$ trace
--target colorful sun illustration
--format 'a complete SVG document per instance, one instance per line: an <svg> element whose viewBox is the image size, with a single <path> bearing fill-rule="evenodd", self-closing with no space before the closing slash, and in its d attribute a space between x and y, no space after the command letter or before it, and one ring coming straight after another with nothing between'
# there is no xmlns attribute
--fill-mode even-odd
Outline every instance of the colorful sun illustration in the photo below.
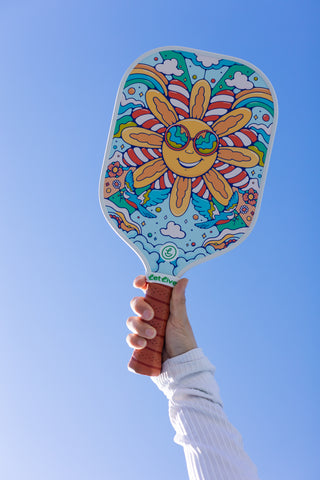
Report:
<svg viewBox="0 0 320 480"><path fill-rule="evenodd" d="M256 166L259 162L259 155L253 150L248 148L257 138L255 133L246 127L253 115L250 109L242 107L232 109L233 96L232 92L224 91L211 98L211 85L205 80L196 81L190 93L182 82L173 80L169 86L169 100L161 92L151 89L146 92L146 101L148 108L139 108L134 113L135 119L139 126L123 128L122 139L133 147L126 152L124 159L126 165L136 167L133 173L134 187L141 188L150 185L150 188L170 188L170 209L173 215L180 216L186 212L193 192L206 199L215 198L222 206L227 206L232 196L234 188L243 188L248 185L249 179L245 169Z"/></svg>

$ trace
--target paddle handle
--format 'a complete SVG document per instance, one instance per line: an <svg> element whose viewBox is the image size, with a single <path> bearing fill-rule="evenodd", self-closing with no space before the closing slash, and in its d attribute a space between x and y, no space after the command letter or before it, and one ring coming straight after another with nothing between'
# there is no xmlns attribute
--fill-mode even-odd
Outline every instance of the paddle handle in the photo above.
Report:
<svg viewBox="0 0 320 480"><path fill-rule="evenodd" d="M128 365L129 370L139 374L151 376L157 376L161 373L162 359L162 353L164 345L166 327L170 311L170 302L172 291L172 287L156 283L148 283L145 297L145 301L154 309L154 318L148 323L156 329L157 333L156 337L147 341L146 347L140 350L135 349Z"/></svg>

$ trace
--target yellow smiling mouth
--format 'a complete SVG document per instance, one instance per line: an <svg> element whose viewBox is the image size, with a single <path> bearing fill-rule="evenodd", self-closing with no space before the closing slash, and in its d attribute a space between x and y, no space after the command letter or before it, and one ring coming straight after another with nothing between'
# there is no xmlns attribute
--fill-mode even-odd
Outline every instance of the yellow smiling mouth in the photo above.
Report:
<svg viewBox="0 0 320 480"><path fill-rule="evenodd" d="M188 163L182 162L181 160L177 159L180 165L185 168L191 168L197 166L200 162L202 160L196 161L198 162Z"/></svg>

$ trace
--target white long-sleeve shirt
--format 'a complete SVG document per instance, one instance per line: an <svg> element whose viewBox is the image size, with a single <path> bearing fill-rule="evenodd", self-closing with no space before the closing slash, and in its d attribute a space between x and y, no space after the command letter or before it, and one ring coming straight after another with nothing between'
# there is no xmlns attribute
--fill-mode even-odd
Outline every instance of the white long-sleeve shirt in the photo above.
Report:
<svg viewBox="0 0 320 480"><path fill-rule="evenodd" d="M257 469L244 450L242 439L239 433L229 422L224 412L218 386L214 377L215 368L205 356L201 349L197 348L186 353L168 360L163 364L162 373L157 377L152 377L152 379L169 400L169 416L176 433L174 438L175 442L183 447L184 451L190 480L258 480Z"/></svg>

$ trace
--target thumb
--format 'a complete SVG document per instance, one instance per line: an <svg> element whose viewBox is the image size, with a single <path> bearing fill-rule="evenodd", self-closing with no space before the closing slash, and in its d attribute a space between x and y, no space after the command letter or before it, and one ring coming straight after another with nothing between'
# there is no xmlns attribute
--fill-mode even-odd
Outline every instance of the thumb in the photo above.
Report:
<svg viewBox="0 0 320 480"><path fill-rule="evenodd" d="M176 318L174 319L178 319L182 321L187 319L185 291L188 283L188 279L184 278L179 280L173 289L171 298L170 307L170 314Z"/></svg>
<svg viewBox="0 0 320 480"><path fill-rule="evenodd" d="M188 280L185 278L180 280L173 289L171 298L170 309L170 314L166 331L164 359L171 358L189 351L198 347L187 315L185 292Z"/></svg>

